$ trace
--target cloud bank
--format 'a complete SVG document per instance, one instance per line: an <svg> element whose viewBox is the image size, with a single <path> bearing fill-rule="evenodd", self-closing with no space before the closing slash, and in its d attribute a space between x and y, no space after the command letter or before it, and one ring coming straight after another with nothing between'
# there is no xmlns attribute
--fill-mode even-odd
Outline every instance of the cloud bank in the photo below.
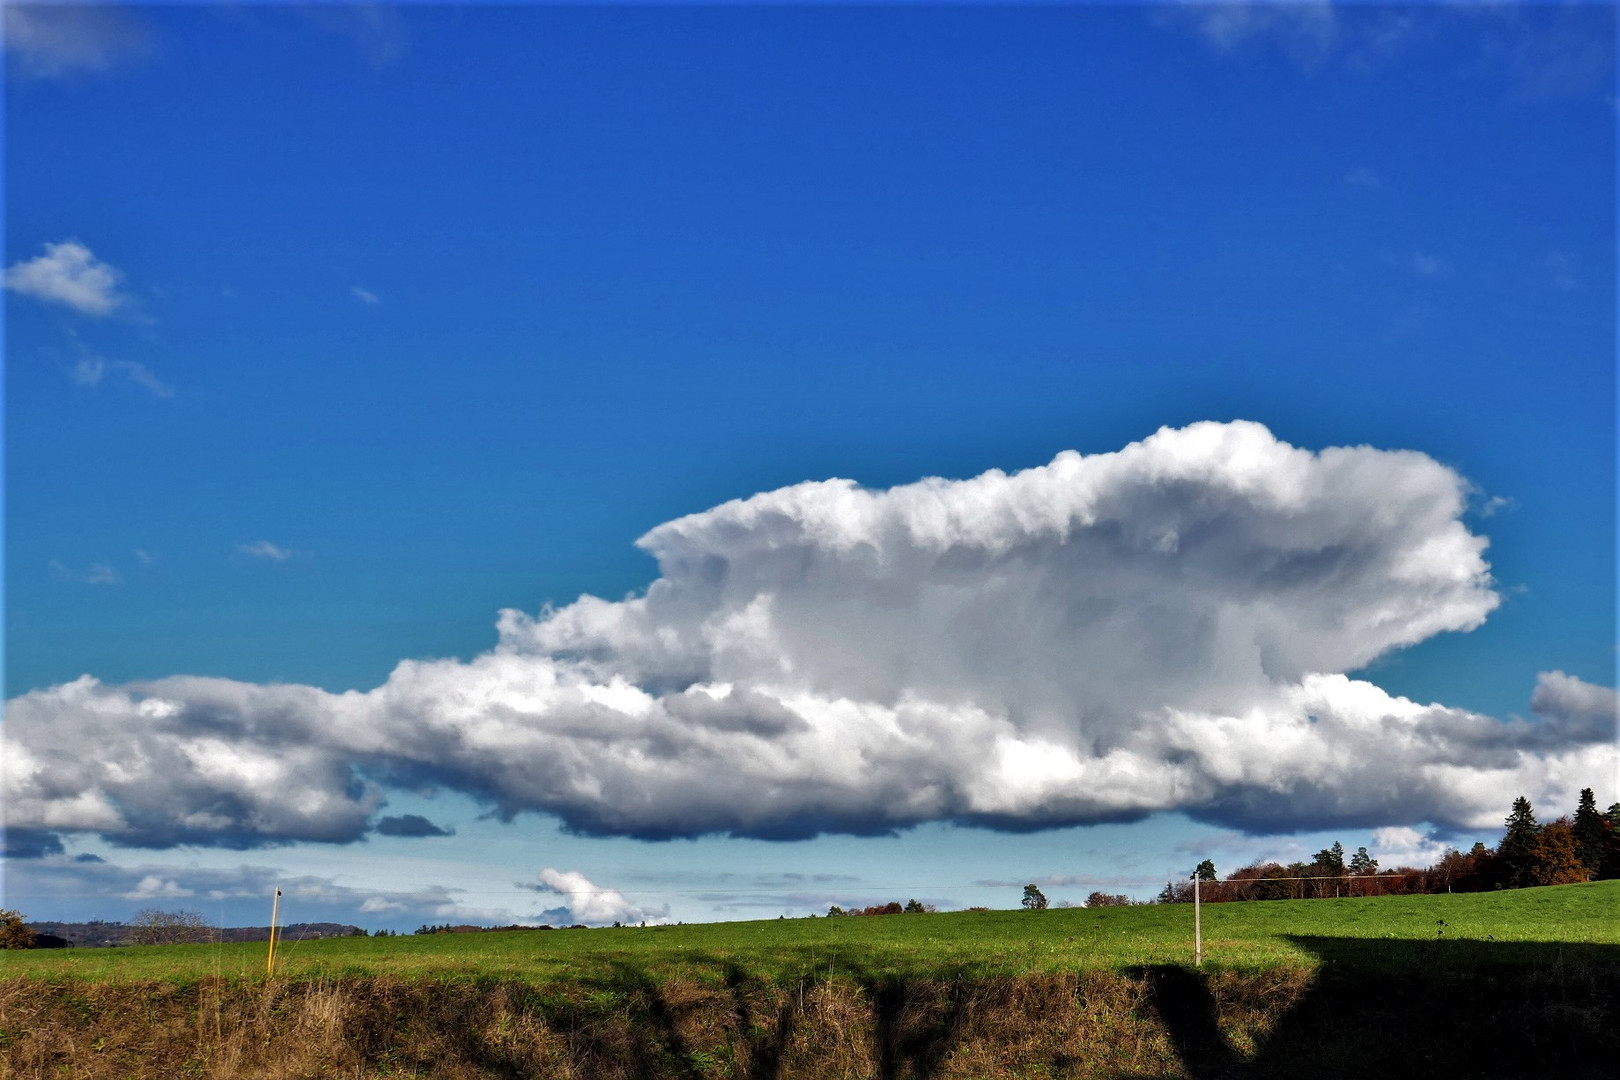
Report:
<svg viewBox="0 0 1620 1080"><path fill-rule="evenodd" d="M289 873L273 866L204 867L145 864L125 867L89 855L67 856L55 853L5 866L7 902L31 905L36 912L38 900L59 904L64 897L86 901L85 911L123 912L124 919L137 907L185 908L198 911L224 925L265 925L270 917L269 897L278 887L284 894L279 908L284 922L313 921L351 922L371 916L396 925L409 922L538 923L543 921L534 910L533 898L516 890L508 897L469 893L462 889L431 885L408 889L357 888L325 876Z"/></svg>
<svg viewBox="0 0 1620 1080"><path fill-rule="evenodd" d="M93 832L118 845L251 845L360 838L392 786L469 792L503 815L554 813L576 832L659 838L717 833L783 839L829 832L876 834L940 819L1015 830L1130 819L1166 810L1251 832L1432 823L1477 828L1499 822L1505 792L1571 804L1578 789L1616 776L1615 692L1554 671L1541 677L1533 720L1504 720L1393 696L1345 673L1434 634L1476 628L1498 603L1480 538L1461 521L1469 488L1462 476L1420 453L1345 446L1314 452L1286 445L1257 423L1169 428L1111 454L1062 453L1045 467L868 491L845 479L805 483L732 502L658 526L640 540L661 571L644 595L617 602L590 597L535 615L503 611L496 648L471 660L403 661L382 686L363 694L185 676L110 687L88 676L10 700L3 733L8 824L34 833Z"/></svg>

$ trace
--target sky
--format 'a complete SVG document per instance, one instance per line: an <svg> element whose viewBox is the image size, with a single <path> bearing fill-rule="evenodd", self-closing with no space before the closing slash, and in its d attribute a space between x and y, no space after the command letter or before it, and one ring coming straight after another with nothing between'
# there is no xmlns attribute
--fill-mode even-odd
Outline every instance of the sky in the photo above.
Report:
<svg viewBox="0 0 1620 1080"><path fill-rule="evenodd" d="M943 907L1016 907L1026 882L1074 904L1096 889L1147 898L1200 861L1302 860L1337 839L1395 866L1495 838L1516 793L1553 818L1591 786L1603 806L1620 799L1615 696L1615 14L1599 5L1375 6L1320 3L1039 6L5 6L5 665L3 898L35 918L119 919L152 905L260 925L279 886L284 919L409 929L421 924L769 919L911 897Z"/></svg>

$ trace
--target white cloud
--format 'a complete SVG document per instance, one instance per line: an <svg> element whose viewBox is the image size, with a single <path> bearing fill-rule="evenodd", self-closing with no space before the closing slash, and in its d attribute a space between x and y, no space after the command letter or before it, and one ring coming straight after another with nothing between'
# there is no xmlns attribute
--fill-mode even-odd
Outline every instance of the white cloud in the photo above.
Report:
<svg viewBox="0 0 1620 1080"><path fill-rule="evenodd" d="M369 290L358 286L352 286L350 292L355 298L368 305L380 305L382 301L376 294Z"/></svg>
<svg viewBox="0 0 1620 1080"><path fill-rule="evenodd" d="M278 563L289 561L295 553L290 549L281 547L268 540L259 540L254 542L236 545L238 553L249 557Z"/></svg>
<svg viewBox="0 0 1620 1080"><path fill-rule="evenodd" d="M503 611L496 648L471 660L403 661L384 684L366 694L183 676L113 687L87 677L10 700L4 730L8 814L17 828L101 832L114 842L151 846L358 839L389 785L454 788L484 800L500 814L550 812L579 832L659 837L722 833L783 839L830 831L872 835L935 819L1021 828L1121 820L1172 810L1248 832L1433 823L1472 827L1500 823L1504 790L1562 803L1616 775L1617 751L1555 674L1543 678L1538 721L1503 720L1394 696L1342 673L1438 633L1476 628L1498 604L1480 538L1463 523L1470 485L1422 453L1356 447L1298 450L1254 423L1204 424L1161 432L1112 454L1062 454L1042 468L868 491L842 479L794 485L665 523L640 539L661 570L644 595L616 602L589 597L537 616Z"/></svg>
<svg viewBox="0 0 1620 1080"><path fill-rule="evenodd" d="M1584 739L1598 740L1608 737L1620 738L1620 702L1614 688L1595 685L1560 671L1540 673L1531 701L1532 709L1548 723Z"/></svg>
<svg viewBox="0 0 1620 1080"><path fill-rule="evenodd" d="M1450 850L1451 845L1437 839L1432 835L1407 826L1392 826L1375 830L1369 852L1379 863L1381 869L1392 869L1400 867L1430 867Z"/></svg>
<svg viewBox="0 0 1620 1080"><path fill-rule="evenodd" d="M123 894L125 899L136 900L191 897L195 895L194 891L182 886L172 879L165 879L157 875L149 875L142 878L133 890Z"/></svg>
<svg viewBox="0 0 1620 1080"><path fill-rule="evenodd" d="M539 872L539 886L533 886L537 892L559 895L566 899L566 905L547 911L546 915L560 922L604 925L615 922L663 921L668 915L668 906L652 911L632 903L619 891L595 885L580 872L558 870L547 866Z"/></svg>
<svg viewBox="0 0 1620 1080"><path fill-rule="evenodd" d="M28 79L58 79L82 73L105 73L124 61L145 55L150 50L150 37L128 11L111 5L28 4L8 3L3 8L4 31L2 39L10 73Z"/></svg>
<svg viewBox="0 0 1620 1080"><path fill-rule="evenodd" d="M72 239L56 243L45 243L45 253L31 260L18 262L5 270L4 288L45 301L66 305L86 315L105 316L128 304L128 298L118 290L123 273L100 259L85 245ZM7 6L7 13L17 9Z"/></svg>

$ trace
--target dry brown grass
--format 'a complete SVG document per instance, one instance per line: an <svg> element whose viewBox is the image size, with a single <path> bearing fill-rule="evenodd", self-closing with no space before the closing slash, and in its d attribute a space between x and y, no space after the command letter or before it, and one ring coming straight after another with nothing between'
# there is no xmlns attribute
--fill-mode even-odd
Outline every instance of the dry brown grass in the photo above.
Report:
<svg viewBox="0 0 1620 1080"><path fill-rule="evenodd" d="M347 1078L413 1077L434 1078L533 1077L602 1080L784 1077L808 1080L1005 1080L1009 1078L1140 1078L1364 1075L1368 1045L1357 1032L1375 1034L1396 1045L1381 1066L1399 1071L1403 1046L1428 1058L1453 1046L1435 1016L1417 1015L1441 996L1402 980L1372 987L1326 980L1307 967L1207 972L1162 966L1128 971L898 981L844 976L785 983L736 971L711 981L676 976L659 983L631 970L616 982L557 986L366 975L350 979L124 984L0 980L0 1078L50 1077ZM1471 1075L1548 1075L1606 1076L1600 1057L1616 1047L1614 968L1572 965L1492 988L1471 977L1470 1014L1502 994L1519 995L1527 1038L1482 1049ZM1491 1073L1488 1064L1504 1052L1519 1072ZM1467 1038L1489 1042L1501 1025L1477 1025Z"/></svg>
<svg viewBox="0 0 1620 1080"><path fill-rule="evenodd" d="M348 981L225 983L208 979L194 986L62 984L12 979L0 984L1 1075L7 1078L165 1076L265 1078L420 1076L438 1078L521 1076L572 1078L772 1076L816 1078L1018 1076L1033 1068L1068 1076L1177 1075L1174 1056L1160 1029L1139 1013L1143 983L1126 975L1000 978L972 984L929 982L872 987L847 979L783 986L743 981L719 988L685 980L640 987L614 1001L585 996L541 1008L525 985L445 984L370 977Z"/></svg>

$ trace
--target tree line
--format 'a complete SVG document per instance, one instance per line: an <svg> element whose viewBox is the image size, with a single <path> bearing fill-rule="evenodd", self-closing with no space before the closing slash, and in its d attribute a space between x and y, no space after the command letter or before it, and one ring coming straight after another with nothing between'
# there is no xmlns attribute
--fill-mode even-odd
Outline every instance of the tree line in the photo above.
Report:
<svg viewBox="0 0 1620 1080"><path fill-rule="evenodd" d="M831 917L854 917L899 914L911 914L932 913L937 910L934 905L924 904L914 898L909 900L903 905L897 901L874 905L863 908L852 908L847 910L837 905L830 906L827 915Z"/></svg>
<svg viewBox="0 0 1620 1080"><path fill-rule="evenodd" d="M1467 853L1453 848L1431 866L1381 869L1363 846L1347 858L1340 842L1315 854L1310 862L1257 862L1220 878L1211 860L1202 861L1195 872L1200 900L1210 902L1486 891L1620 878L1620 801L1599 813L1592 788L1582 789L1575 812L1545 823L1538 822L1532 804L1524 795L1515 799L1505 822L1504 836L1493 849L1478 841ZM1168 883L1156 899L1162 903L1192 902L1194 889L1192 880Z"/></svg>

